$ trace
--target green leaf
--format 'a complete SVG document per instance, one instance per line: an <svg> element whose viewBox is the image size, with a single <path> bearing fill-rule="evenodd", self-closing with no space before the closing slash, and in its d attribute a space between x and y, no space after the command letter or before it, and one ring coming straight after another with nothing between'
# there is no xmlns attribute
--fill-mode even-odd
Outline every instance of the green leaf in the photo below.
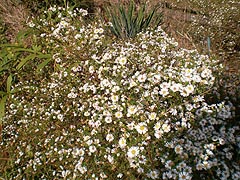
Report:
<svg viewBox="0 0 240 180"><path fill-rule="evenodd" d="M35 51L31 49L27 48L15 48L14 51L19 52L26 52L35 53Z"/></svg>
<svg viewBox="0 0 240 180"><path fill-rule="evenodd" d="M21 60L21 62L17 65L16 69L18 70L22 68L27 62L27 61L32 60L36 58L36 55L35 54L31 54Z"/></svg>
<svg viewBox="0 0 240 180"><path fill-rule="evenodd" d="M7 93L10 93L12 84L12 75L10 74L7 79Z"/></svg>
<svg viewBox="0 0 240 180"><path fill-rule="evenodd" d="M37 70L35 71L40 72L40 70L44 68L52 59L50 58L48 59L47 59L43 62L37 66Z"/></svg>
<svg viewBox="0 0 240 180"><path fill-rule="evenodd" d="M33 48L32 48L35 53L37 53L41 51L42 47L40 46L33 46Z"/></svg>
<svg viewBox="0 0 240 180"><path fill-rule="evenodd" d="M32 31L32 29L26 29L28 30L25 29L20 31L19 31L17 35L17 39L19 43L20 42L23 41L21 40L27 37Z"/></svg>
<svg viewBox="0 0 240 180"><path fill-rule="evenodd" d="M1 91L0 92L0 96L4 95L2 96L4 96L8 94L7 92Z"/></svg>
<svg viewBox="0 0 240 180"><path fill-rule="evenodd" d="M52 57L51 54L40 54L35 56L40 59L51 58Z"/></svg>
<svg viewBox="0 0 240 180"><path fill-rule="evenodd" d="M113 25L112 29L114 33L117 37L121 37L121 26L117 18L113 16L112 19L112 25Z"/></svg>
<svg viewBox="0 0 240 180"><path fill-rule="evenodd" d="M2 123L2 118L4 117L5 113L5 106L7 98L7 94L5 97L4 95L0 101L0 126Z"/></svg>
<svg viewBox="0 0 240 180"><path fill-rule="evenodd" d="M17 44L9 44L5 43L7 44L0 44L0 47L21 47Z"/></svg>
<svg viewBox="0 0 240 180"><path fill-rule="evenodd" d="M10 68L6 65L12 61L12 59L3 59L0 64L0 72L1 72L8 69Z"/></svg>

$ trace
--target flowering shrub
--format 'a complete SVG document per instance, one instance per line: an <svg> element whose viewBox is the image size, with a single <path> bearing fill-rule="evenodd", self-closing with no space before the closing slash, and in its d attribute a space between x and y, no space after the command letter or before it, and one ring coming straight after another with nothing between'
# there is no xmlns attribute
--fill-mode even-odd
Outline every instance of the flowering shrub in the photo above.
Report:
<svg viewBox="0 0 240 180"><path fill-rule="evenodd" d="M56 70L51 76L38 81L31 80L18 82L13 89L20 90L10 98L3 124L3 141L0 145L2 149L8 151L11 161L6 169L9 179L177 179L238 179L240 175L239 168L237 161L240 137L235 133L240 127L231 123L231 119L234 115L231 103L207 104L204 95L213 87L216 71L221 69L216 61L200 54L194 50L179 49L176 42L168 36L160 27L156 30L149 30L143 33L139 33L135 39L112 41L104 32L105 25L101 22L93 24L84 24L82 16L88 12L81 10L72 11L64 9L51 8L46 14L46 18L30 25L39 29L40 34L37 38L44 46L46 52L51 52Z"/></svg>

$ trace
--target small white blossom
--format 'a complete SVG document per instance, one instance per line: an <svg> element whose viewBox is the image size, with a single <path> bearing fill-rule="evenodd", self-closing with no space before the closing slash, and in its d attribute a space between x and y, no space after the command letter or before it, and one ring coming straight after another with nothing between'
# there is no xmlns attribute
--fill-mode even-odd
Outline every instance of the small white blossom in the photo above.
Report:
<svg viewBox="0 0 240 180"><path fill-rule="evenodd" d="M122 112L119 111L115 113L115 117L119 119L120 118L123 116Z"/></svg>
<svg viewBox="0 0 240 180"><path fill-rule="evenodd" d="M183 148L179 145L177 145L174 149L176 154L182 154L183 150Z"/></svg>
<svg viewBox="0 0 240 180"><path fill-rule="evenodd" d="M146 81L147 77L147 75L145 74L140 74L137 79L138 79L138 81L142 83Z"/></svg>
<svg viewBox="0 0 240 180"><path fill-rule="evenodd" d="M138 156L139 152L139 147L135 146L134 146L130 148L129 147L127 154L128 158L133 158L137 156Z"/></svg>
<svg viewBox="0 0 240 180"><path fill-rule="evenodd" d="M149 117L150 120L155 120L157 115L155 112L151 112L148 117Z"/></svg>
<svg viewBox="0 0 240 180"><path fill-rule="evenodd" d="M121 149L122 148L126 147L126 139L123 137L119 139L119 143L118 143Z"/></svg>
<svg viewBox="0 0 240 180"><path fill-rule="evenodd" d="M163 131L167 133L170 132L171 128L169 124L163 124L161 128L162 128Z"/></svg>
<svg viewBox="0 0 240 180"><path fill-rule="evenodd" d="M116 59L116 60L119 64L123 66L124 65L127 63L127 58L125 57L121 57L121 56Z"/></svg>
<svg viewBox="0 0 240 180"><path fill-rule="evenodd" d="M111 134L107 134L106 139L109 143L110 142L114 140L114 136Z"/></svg>
<svg viewBox="0 0 240 180"><path fill-rule="evenodd" d="M137 124L135 128L136 128L137 132L140 134L144 134L148 131L147 126L148 125L144 122Z"/></svg>

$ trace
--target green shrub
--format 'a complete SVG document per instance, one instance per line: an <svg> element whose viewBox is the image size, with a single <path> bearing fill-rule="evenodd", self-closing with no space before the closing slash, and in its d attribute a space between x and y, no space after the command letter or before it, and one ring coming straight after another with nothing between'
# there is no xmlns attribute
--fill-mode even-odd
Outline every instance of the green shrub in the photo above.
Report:
<svg viewBox="0 0 240 180"><path fill-rule="evenodd" d="M233 116L231 103L223 102L210 105L206 103L205 96L213 87L216 75L221 74L221 67L217 61L200 54L195 50L178 49L176 42L172 39L159 27L155 30L151 29L138 33L134 39L111 41L104 31L105 27L104 23L100 21L90 24L84 23L83 17L87 12L81 9L77 11L72 11L63 8L53 9L46 12L43 19L39 19L29 26L39 29L38 43L42 45L43 51L52 53L54 67L58 67L54 72L39 81L34 79L21 81L14 86L13 90L19 90L9 98L6 115L3 120L3 138L0 148L9 153L9 160L2 173L4 178L11 179L167 179L180 179L237 179L239 175L239 165L237 161L239 144L239 137L237 133L239 126L230 123ZM72 16L76 13L81 15Z"/></svg>

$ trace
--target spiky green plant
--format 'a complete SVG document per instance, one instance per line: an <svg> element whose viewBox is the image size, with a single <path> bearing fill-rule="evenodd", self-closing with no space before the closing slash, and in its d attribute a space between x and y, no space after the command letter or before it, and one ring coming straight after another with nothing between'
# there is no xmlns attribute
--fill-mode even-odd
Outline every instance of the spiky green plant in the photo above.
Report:
<svg viewBox="0 0 240 180"><path fill-rule="evenodd" d="M125 5L121 5L111 8L107 8L107 13L111 23L110 29L111 31L116 37L124 39L127 38L132 38L136 36L138 32L143 32L149 27L157 28L162 22L162 13L158 13L158 6L155 6L152 10L148 11L146 5L147 4L140 5L139 9L137 9L135 4L131 1L127 7Z"/></svg>

